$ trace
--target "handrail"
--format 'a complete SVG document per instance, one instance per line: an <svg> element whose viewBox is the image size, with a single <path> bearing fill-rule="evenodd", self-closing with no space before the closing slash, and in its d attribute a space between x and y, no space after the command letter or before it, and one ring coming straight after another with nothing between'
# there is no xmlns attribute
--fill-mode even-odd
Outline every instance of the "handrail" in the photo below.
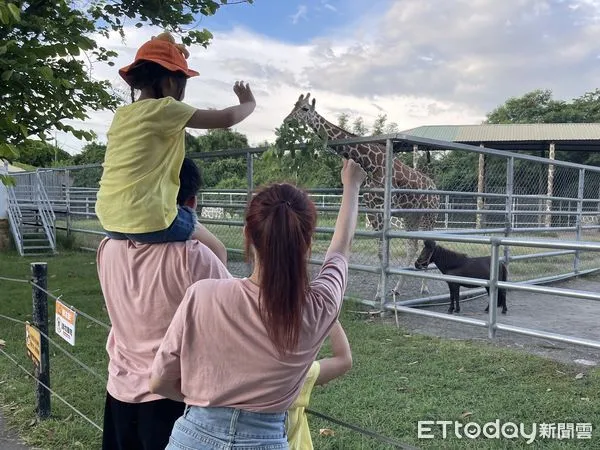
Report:
<svg viewBox="0 0 600 450"><path fill-rule="evenodd" d="M15 194L13 187L7 185L6 189L8 193L8 207L9 225L18 251L21 256L24 254L23 249L22 237L20 229L20 226L22 222L22 213Z"/></svg>
<svg viewBox="0 0 600 450"><path fill-rule="evenodd" d="M36 205L38 209L44 230L45 230L48 240L53 251L56 251L56 238L54 229L54 225L56 218L51 204L48 198L47 194L40 176L39 171L36 171L36 187L35 185L36 193Z"/></svg>

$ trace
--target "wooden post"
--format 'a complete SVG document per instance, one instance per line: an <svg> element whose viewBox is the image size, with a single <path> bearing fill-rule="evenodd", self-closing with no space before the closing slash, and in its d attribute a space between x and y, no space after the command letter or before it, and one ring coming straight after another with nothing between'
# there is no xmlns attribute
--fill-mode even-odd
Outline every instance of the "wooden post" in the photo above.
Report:
<svg viewBox="0 0 600 450"><path fill-rule="evenodd" d="M548 167L547 192L547 197L552 197L553 195L554 175L555 171L555 167L552 163ZM552 217L551 213L552 207L552 201L550 198L546 200L546 204L545 227L551 227L551 221ZM551 142L549 148L549 160L555 160L555 143Z"/></svg>
<svg viewBox="0 0 600 450"><path fill-rule="evenodd" d="M482 194L484 190L485 180L485 154L479 154L478 171L478 194ZM477 211L480 211L484 209L484 201L483 197L479 196L477 198ZM477 213L476 220L476 229L480 229L482 224L482 215ZM482 143L480 147L484 147Z"/></svg>
<svg viewBox="0 0 600 450"><path fill-rule="evenodd" d="M48 303L47 294L43 291L37 288L37 285L47 291L47 263L43 262L31 263L32 280L34 284L32 288L33 311L32 320L33 325L43 334L40 339L40 352L41 360L39 370L36 366L35 374L39 382L44 383L48 388L50 385L49 341L44 335L48 336ZM50 393L45 387L38 383L36 387L36 411L39 418L41 419L49 417L51 412Z"/></svg>

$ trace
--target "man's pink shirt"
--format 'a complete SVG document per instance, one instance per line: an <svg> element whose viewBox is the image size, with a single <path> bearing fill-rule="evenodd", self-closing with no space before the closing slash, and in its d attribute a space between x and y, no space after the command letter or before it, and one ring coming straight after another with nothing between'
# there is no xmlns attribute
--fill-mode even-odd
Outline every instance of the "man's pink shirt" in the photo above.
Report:
<svg viewBox="0 0 600 450"><path fill-rule="evenodd" d="M152 364L157 350L188 288L197 281L209 278L232 278L226 267L209 248L195 240L161 244L141 244L126 240L105 239L100 244L97 255L98 274L108 313L112 325L108 338L106 348L109 358L107 392L116 399L128 403L140 403L164 398L148 391Z"/></svg>
<svg viewBox="0 0 600 450"><path fill-rule="evenodd" d="M282 357L272 344L259 314L259 288L248 279L208 279L195 283L187 292L156 355L152 371L153 377L173 381L180 380L182 393L187 404L205 407L231 407L254 411L283 412L288 409L298 394L310 367L339 314L347 282L348 260L343 254L329 252L317 277L311 282L303 315L303 321L298 348L290 354Z"/></svg>

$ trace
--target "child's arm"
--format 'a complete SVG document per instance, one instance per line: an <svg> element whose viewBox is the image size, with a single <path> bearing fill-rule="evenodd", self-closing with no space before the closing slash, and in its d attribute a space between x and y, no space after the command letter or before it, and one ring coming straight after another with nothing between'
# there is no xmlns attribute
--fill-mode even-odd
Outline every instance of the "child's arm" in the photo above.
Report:
<svg viewBox="0 0 600 450"><path fill-rule="evenodd" d="M204 110L198 109L187 122L186 127L198 129L206 129L229 128L239 123L249 116L254 111L256 104L253 94L248 84L244 85L243 81L241 82L236 82L233 89L239 100L240 104L219 110Z"/></svg>
<svg viewBox="0 0 600 450"><path fill-rule="evenodd" d="M343 375L351 369L352 365L352 355L349 343L346 335L339 321L336 321L329 335L331 342L333 356L329 358L325 358L318 361L320 366L320 372L315 384L318 385L323 385L334 379Z"/></svg>
<svg viewBox="0 0 600 450"><path fill-rule="evenodd" d="M203 225L199 222L196 222L195 230L192 235L192 239L196 239L208 247L221 261L226 267L227 264L227 252L226 248L222 242Z"/></svg>

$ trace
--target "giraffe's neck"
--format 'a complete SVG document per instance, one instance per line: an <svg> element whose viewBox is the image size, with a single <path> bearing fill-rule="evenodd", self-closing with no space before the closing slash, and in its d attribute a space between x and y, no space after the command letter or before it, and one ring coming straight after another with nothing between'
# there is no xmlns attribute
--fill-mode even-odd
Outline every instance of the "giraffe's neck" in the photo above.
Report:
<svg viewBox="0 0 600 450"><path fill-rule="evenodd" d="M334 147L334 151L341 156L350 158L360 164L365 171L372 173L381 168L378 164L378 160L385 161L385 152L377 144L351 144L347 145ZM359 137L358 135L351 133L335 125L319 115L315 113L316 119L312 125L312 129L319 134L324 132L329 140L344 139ZM383 157L377 157L380 152Z"/></svg>

